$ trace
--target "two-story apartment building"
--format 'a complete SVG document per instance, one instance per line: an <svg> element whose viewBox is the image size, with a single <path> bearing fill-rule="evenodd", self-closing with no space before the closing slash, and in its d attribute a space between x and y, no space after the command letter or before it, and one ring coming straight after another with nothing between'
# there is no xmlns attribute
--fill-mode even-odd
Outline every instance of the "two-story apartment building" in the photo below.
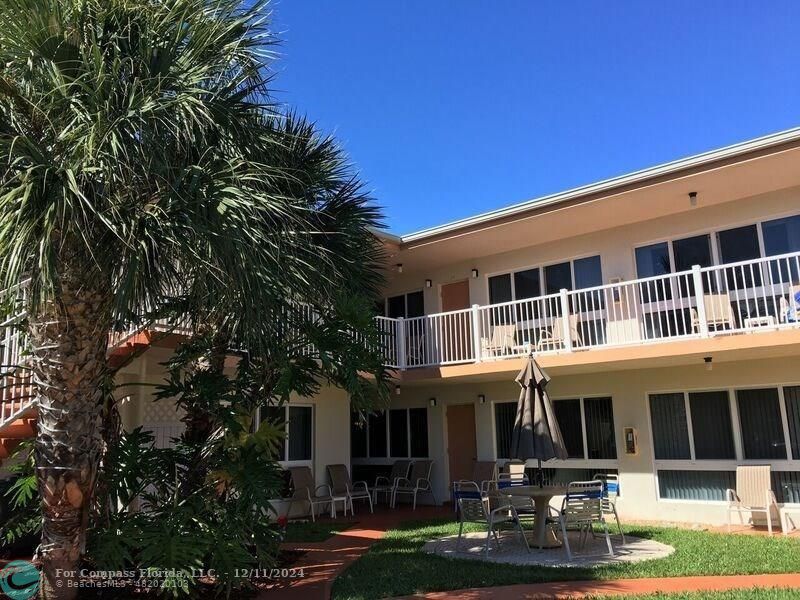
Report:
<svg viewBox="0 0 800 600"><path fill-rule="evenodd" d="M740 464L771 464L778 502L800 502L800 132L795 129L397 238L386 238L392 253L383 324L395 342L386 354L398 370L398 391L387 414L373 415L366 430L351 430L352 464L386 464L400 457L433 457L437 497L447 498L449 481L469 477L473 458L506 460L519 389L514 380L523 356L532 351L553 380L549 386L570 458L545 464L554 480L585 479L598 472L619 472L622 494L619 504L623 517L711 523L725 522L724 489L734 487L735 467ZM626 431L636 437L630 447L623 437Z"/></svg>
<svg viewBox="0 0 800 600"><path fill-rule="evenodd" d="M618 472L622 489L618 505L622 518L713 523L725 521L724 491L734 485L734 470L738 464L771 464L778 502L800 502L800 128L725 148L400 237L386 234L389 279L379 323L386 336L386 362L396 369L396 388L389 409L371 415L365 428L355 424L345 393L327 388L315 398L297 398L286 408L288 421L283 464L312 466L318 483L326 483L325 465L345 462L359 475L370 476L401 458L433 458L433 481L438 501L447 500L451 481L469 477L473 459L506 461L519 389L514 380L524 357L532 352L551 377L550 389L570 459L545 463L551 480L585 479L598 472ZM155 431L161 444L181 431L178 416L163 403L150 403L150 389L140 386L130 390L121 412L126 427L143 424ZM152 347L123 370L123 382L158 381L163 374L161 364L173 351L167 346Z"/></svg>

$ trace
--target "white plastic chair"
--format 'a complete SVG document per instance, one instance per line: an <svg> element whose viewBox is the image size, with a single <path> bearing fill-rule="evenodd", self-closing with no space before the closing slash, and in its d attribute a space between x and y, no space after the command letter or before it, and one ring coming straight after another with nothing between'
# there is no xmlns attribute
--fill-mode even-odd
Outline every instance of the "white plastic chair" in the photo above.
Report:
<svg viewBox="0 0 800 600"><path fill-rule="evenodd" d="M728 532L731 528L732 514L735 512L739 513L740 521L744 524L742 514L747 512L752 515L763 512L766 516L769 535L772 535L772 523L771 510L773 506L778 509L777 500L771 488L771 467L767 465L759 465L755 466L738 466L736 470L736 490L730 489L726 490L726 499L728 503Z"/></svg>
<svg viewBox="0 0 800 600"><path fill-rule="evenodd" d="M602 507L605 515L612 515L616 521L623 546L625 543L625 538L618 515L616 507L616 501L619 494L619 476L616 474L595 474L592 480L600 480L603 484L603 490Z"/></svg>

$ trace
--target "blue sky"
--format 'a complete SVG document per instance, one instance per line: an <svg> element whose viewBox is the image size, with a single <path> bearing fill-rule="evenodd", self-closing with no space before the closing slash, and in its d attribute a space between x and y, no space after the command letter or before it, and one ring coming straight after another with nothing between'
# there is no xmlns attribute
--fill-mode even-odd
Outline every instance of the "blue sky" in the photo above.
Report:
<svg viewBox="0 0 800 600"><path fill-rule="evenodd" d="M384 210L390 230L398 234L412 231L784 129L800 125L800 2L678 1L578 2L443 0L275 0L275 24L283 41L276 83L278 99L296 107L338 137Z"/></svg>

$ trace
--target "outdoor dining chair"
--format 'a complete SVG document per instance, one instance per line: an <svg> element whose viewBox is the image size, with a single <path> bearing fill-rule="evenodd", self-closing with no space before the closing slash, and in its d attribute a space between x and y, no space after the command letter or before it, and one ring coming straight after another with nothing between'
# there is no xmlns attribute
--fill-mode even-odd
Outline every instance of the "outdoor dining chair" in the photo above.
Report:
<svg viewBox="0 0 800 600"><path fill-rule="evenodd" d="M489 498L478 499L472 498L459 498L459 531L457 543L457 549L461 549L462 536L465 523L480 523L486 525L486 537L484 555L488 557L490 542L493 537L499 550L500 543L497 531L504 525L512 525L521 537L528 552L530 552L530 548L519 518L513 505L504 503L493 509L489 509Z"/></svg>
<svg viewBox="0 0 800 600"><path fill-rule="evenodd" d="M473 468L470 480L457 480L452 483L452 498L454 506L454 510L458 511L458 499L462 497L469 498L481 498L483 493L487 492L496 480L496 471L497 473L496 461L473 461Z"/></svg>
<svg viewBox="0 0 800 600"><path fill-rule="evenodd" d="M738 466L736 470L736 490L730 489L726 490L726 499L728 503L728 522L727 526L729 533L731 529L732 513L739 512L740 520L744 525L742 514L748 512L752 516L759 513L765 513L769 535L772 535L772 507L778 508L776 497L771 488L771 467L767 465L759 465L755 466Z"/></svg>
<svg viewBox="0 0 800 600"><path fill-rule="evenodd" d="M794 285L790 290L788 299L782 296L780 297L779 306L779 319L781 323L795 323L800 322L800 287Z"/></svg>
<svg viewBox="0 0 800 600"><path fill-rule="evenodd" d="M736 322L734 312L731 303L730 298L727 293L721 293L717 294L703 294L703 302L708 330L736 329ZM696 308L691 308L692 328L695 333L699 332L700 326L699 314Z"/></svg>
<svg viewBox="0 0 800 600"><path fill-rule="evenodd" d="M584 547L586 540L593 529L595 523L600 524L603 528L609 555L613 556L614 552L603 509L603 482L598 480L591 481L579 481L568 483L567 492L563 499L561 509L557 512L557 517L563 537L562 541L568 561L572 560L572 551L569 540L568 533L570 529L577 530L579 534L579 550Z"/></svg>
<svg viewBox="0 0 800 600"><path fill-rule="evenodd" d="M411 467L412 461L408 460L396 460L393 465L389 476L378 476L372 489L373 504L378 504L378 494L385 493L387 503L391 503L391 498L392 492L398 479L404 479L408 477L409 468Z"/></svg>
<svg viewBox="0 0 800 600"><path fill-rule="evenodd" d="M482 356L488 357L497 356L502 356L508 354L512 354L516 343L516 338L517 330L516 325L495 325L492 329L491 339L486 337L481 337L481 342Z"/></svg>
<svg viewBox="0 0 800 600"><path fill-rule="evenodd" d="M435 494L430 480L433 463L433 460L418 460L413 463L409 478L399 478L395 480L391 498L391 507L396 508L397 495L409 495L413 497L413 509L416 509L417 498L420 493L428 493L432 498L435 505L437 503Z"/></svg>
<svg viewBox="0 0 800 600"><path fill-rule="evenodd" d="M618 515L616 507L616 501L620 490L618 474L595 474L592 480L600 480L603 484L603 488L602 507L604 514L613 516L616 522L623 545L625 544L625 538Z"/></svg>
<svg viewBox="0 0 800 600"><path fill-rule="evenodd" d="M342 497L345 497L345 516L347 512L347 506L349 505L351 515L354 515L353 499L364 499L368 501L371 514L373 511L372 495L365 481L352 482L346 465L343 464L327 465L328 472L331 482L331 494L335 500Z"/></svg>
<svg viewBox="0 0 800 600"><path fill-rule="evenodd" d="M562 349L565 345L564 330L564 317L555 317L552 321L552 325L548 328L544 328L540 330L537 336L537 343L536 347L537 351L541 351L550 349L555 350ZM582 338L578 329L578 315L568 315L568 321L571 339L574 346L583 346Z"/></svg>
<svg viewBox="0 0 800 600"><path fill-rule="evenodd" d="M333 510L333 498L331 494L330 486L326 484L315 486L313 475L310 467L305 466L301 467L290 467L291 481L293 492L289 502L286 515L287 517L291 516L291 512L292 508L295 503L308 503L312 521L315 521L315 506L327 505ZM321 489L327 493L319 493Z"/></svg>

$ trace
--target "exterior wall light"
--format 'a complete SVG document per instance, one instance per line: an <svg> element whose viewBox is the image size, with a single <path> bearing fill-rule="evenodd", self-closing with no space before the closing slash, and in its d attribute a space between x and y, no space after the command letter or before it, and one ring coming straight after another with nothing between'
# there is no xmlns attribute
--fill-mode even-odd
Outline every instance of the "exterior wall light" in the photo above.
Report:
<svg viewBox="0 0 800 600"><path fill-rule="evenodd" d="M479 274L479 273L478 269L474 268L471 270L471 274L472 278L478 278Z"/></svg>
<svg viewBox="0 0 800 600"><path fill-rule="evenodd" d="M433 397L429 399L429 403L431 407L436 407L437 405L437 399L434 397Z"/></svg>
<svg viewBox="0 0 800 600"><path fill-rule="evenodd" d="M486 400L486 398L484 394L479 394L478 397L479 404L485 404Z"/></svg>
<svg viewBox="0 0 800 600"><path fill-rule="evenodd" d="M708 357L704 357L705 367L707 371L712 371L713 367L713 358L710 356L706 356Z"/></svg>
<svg viewBox="0 0 800 600"><path fill-rule="evenodd" d="M695 207L697 206L697 191L693 191L688 194L690 203L690 206Z"/></svg>
<svg viewBox="0 0 800 600"><path fill-rule="evenodd" d="M400 385L395 385L394 392L395 390L395 395L398 395L398 397L401 393L401 389Z"/></svg>
<svg viewBox="0 0 800 600"><path fill-rule="evenodd" d="M402 273L403 271L403 265L402 263L398 263L397 262L396 267L398 273Z"/></svg>
<svg viewBox="0 0 800 600"><path fill-rule="evenodd" d="M430 279L426 279L425 282L425 287L427 288L431 288L432 286L432 280Z"/></svg>

